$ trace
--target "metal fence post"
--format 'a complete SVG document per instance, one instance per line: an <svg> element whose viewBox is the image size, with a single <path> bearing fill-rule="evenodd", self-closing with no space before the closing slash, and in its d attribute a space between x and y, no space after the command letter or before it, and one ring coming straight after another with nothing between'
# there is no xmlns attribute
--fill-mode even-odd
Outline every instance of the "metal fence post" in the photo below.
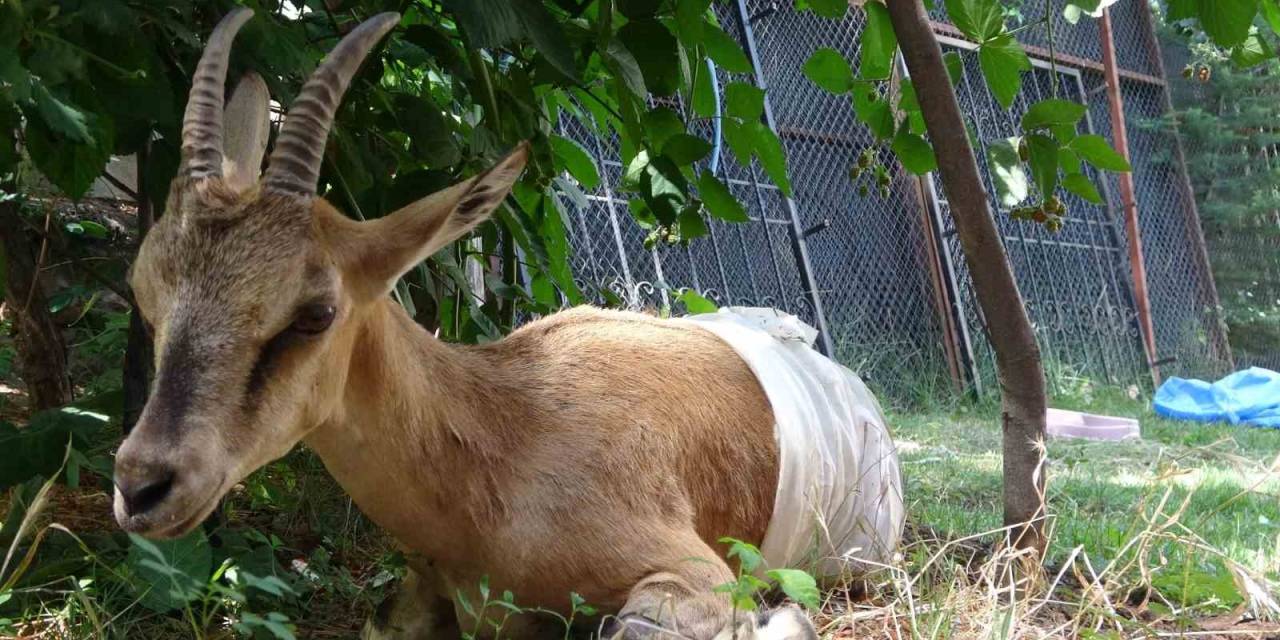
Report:
<svg viewBox="0 0 1280 640"><path fill-rule="evenodd" d="M1159 386L1161 382L1155 333L1147 287L1146 271L1138 220L1138 213L1132 171L1118 174L1118 181L1127 234L1130 263L1136 307L1149 368L1155 386ZM1129 155L1124 107L1117 67L1112 27L1109 9L1104 9L1100 22L1103 61L1114 142L1120 154L1128 161Z"/></svg>
<svg viewBox="0 0 1280 640"><path fill-rule="evenodd" d="M819 291L812 272L807 243L804 237L804 231L795 202L791 196L783 194L791 223L791 242L797 265L798 272L813 307L815 323L819 332L819 346L823 353L832 358L836 357L835 347L827 322ZM763 106L766 126L776 134L777 129L771 107L763 70L761 66L750 18L745 0L738 0L738 17L753 70L756 87L766 92Z"/></svg>

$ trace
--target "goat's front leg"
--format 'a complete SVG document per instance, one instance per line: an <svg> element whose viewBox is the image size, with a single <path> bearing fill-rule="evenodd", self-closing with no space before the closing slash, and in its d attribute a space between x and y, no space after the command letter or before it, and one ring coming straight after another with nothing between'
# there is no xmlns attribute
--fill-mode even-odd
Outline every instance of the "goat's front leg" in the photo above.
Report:
<svg viewBox="0 0 1280 640"><path fill-rule="evenodd" d="M361 640L454 640L461 637L452 601L441 595L440 577L430 568L420 571L411 569L397 591L379 606L373 617L367 621L361 633Z"/></svg>
<svg viewBox="0 0 1280 640"><path fill-rule="evenodd" d="M735 575L728 566L706 543L691 532L670 550L661 569L645 577L632 588L627 601L615 620L606 625L603 637L618 640L663 640L681 638L692 640L802 640L817 639L812 625L799 609L790 607L759 616L754 612L736 609L726 594L714 592L715 587L735 581Z"/></svg>

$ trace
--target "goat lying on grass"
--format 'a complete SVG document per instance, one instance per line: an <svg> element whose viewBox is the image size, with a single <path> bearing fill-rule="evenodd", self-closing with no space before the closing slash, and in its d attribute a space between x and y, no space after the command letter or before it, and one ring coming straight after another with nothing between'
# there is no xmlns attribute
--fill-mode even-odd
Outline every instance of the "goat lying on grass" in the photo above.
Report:
<svg viewBox="0 0 1280 640"><path fill-rule="evenodd" d="M368 50L399 21L395 14L378 15L347 34L306 83L284 122L265 174L257 175L266 146L266 90L259 78L240 83L224 113L223 90L231 41L252 12L239 8L217 25L196 70L184 121L181 165L162 219L148 235L132 268L131 282L140 311L153 329L158 354L155 386L139 422L117 453L114 511L122 528L153 537L180 536L201 523L234 484L304 439L365 513L407 550L412 571L401 592L365 630L371 637L450 637L473 627L455 603L459 593L476 603L483 578L497 594L510 589L519 603L567 613L571 591L610 615L618 636L645 637L662 627L690 638L813 637L813 628L795 607L759 619L735 615L728 598L712 590L736 577L710 542L724 535L759 543L771 529L781 474L804 471L780 458L775 412L758 376L724 339L694 323L581 307L531 323L498 342L472 347L443 344L419 327L387 296L398 276L487 218L521 174L528 152L524 144L483 173L380 219L360 223L344 216L315 194L324 146L339 100ZM885 508L880 543L891 550L901 529L901 496ZM889 449L883 462L863 458L861 474L877 472L897 491L897 460ZM539 636L546 621L531 614L505 623L508 637ZM846 425L846 433L884 428L876 408L865 425ZM840 501L854 512L870 508L851 490ZM883 548L862 556L884 560Z"/></svg>

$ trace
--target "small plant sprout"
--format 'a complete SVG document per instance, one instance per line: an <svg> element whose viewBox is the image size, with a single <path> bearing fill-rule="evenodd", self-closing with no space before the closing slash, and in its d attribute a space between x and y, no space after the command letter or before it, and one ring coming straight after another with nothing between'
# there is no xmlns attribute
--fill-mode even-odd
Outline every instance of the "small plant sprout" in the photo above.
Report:
<svg viewBox="0 0 1280 640"><path fill-rule="evenodd" d="M724 537L718 541L729 546L728 558L737 558L739 562L738 575L735 581L723 584L715 588L715 592L728 594L736 610L753 611L757 609L757 600L775 586L791 599L811 610L820 609L819 593L815 577L803 570L782 568L765 570L764 574L769 580L758 578L756 573L765 563L762 553L755 545L730 537Z"/></svg>

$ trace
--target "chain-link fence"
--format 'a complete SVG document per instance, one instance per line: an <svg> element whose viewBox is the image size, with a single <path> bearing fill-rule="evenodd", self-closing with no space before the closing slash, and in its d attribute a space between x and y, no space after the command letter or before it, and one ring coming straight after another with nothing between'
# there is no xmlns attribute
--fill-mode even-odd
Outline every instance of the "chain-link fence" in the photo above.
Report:
<svg viewBox="0 0 1280 640"><path fill-rule="evenodd" d="M576 273L585 291L607 290L630 307L669 305L679 289L692 288L720 304L777 305L825 329L834 355L892 397L902 398L950 384L988 389L994 381L993 357L984 333L990 331L977 306L940 183L933 175L921 180L902 171L856 119L847 97L828 94L803 77L802 65L818 48L831 47L854 61L864 14L854 9L837 23L767 0L716 3L723 27L743 44L757 73L733 78L718 70L718 81L751 81L767 90L766 120L784 144L795 194L788 200L756 166L741 166L721 147L711 123L696 132L717 144L709 165L726 181L752 217L747 224L710 223L711 235L686 246L644 248L644 232L628 214L626 201L615 193L623 172L613 143L567 118L561 130L596 155L604 183L585 197L571 231ZM1139 334L1122 213L1114 179L1093 174L1107 201L1099 206L1062 194L1070 213L1060 233L1013 219L997 207L998 224L1048 363L1074 374L1115 383L1142 382L1148 369ZM1208 375L1227 368L1226 348L1194 210L1173 134L1130 128L1130 146L1158 350L1165 371ZM966 70L956 92L979 141L1014 136L1021 113L1033 102L1054 95L1087 103L1090 115L1080 129L1111 138L1097 21L1085 19L1072 26L1062 18L1062 0L1027 0L1019 9L1026 23L1053 14L1053 46L1043 25L1021 29L1018 35L1036 62L1013 109L1003 110L988 93L973 51L937 8L935 28L947 48L961 52ZM1166 86L1144 0L1123 0L1111 7L1127 114L1146 119L1167 110ZM888 195L861 195L848 172L868 147L891 169Z"/></svg>

